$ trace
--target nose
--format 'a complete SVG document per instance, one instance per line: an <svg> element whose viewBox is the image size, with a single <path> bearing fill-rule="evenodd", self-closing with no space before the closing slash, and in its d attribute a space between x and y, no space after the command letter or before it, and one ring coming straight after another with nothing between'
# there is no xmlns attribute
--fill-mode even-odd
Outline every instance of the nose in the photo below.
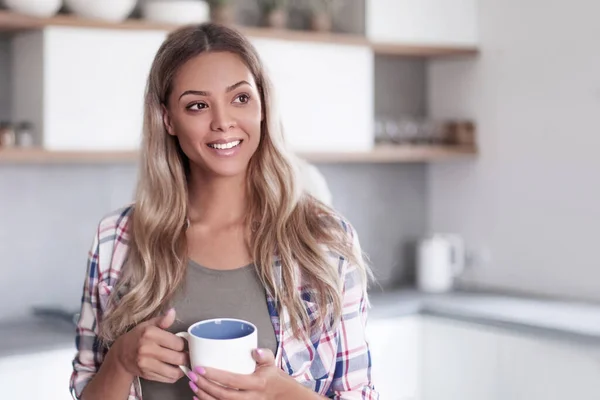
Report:
<svg viewBox="0 0 600 400"><path fill-rule="evenodd" d="M210 127L212 131L225 132L230 129L235 128L236 124L235 120L232 115L228 112L226 107L222 106L215 105L213 108L213 112L212 119Z"/></svg>

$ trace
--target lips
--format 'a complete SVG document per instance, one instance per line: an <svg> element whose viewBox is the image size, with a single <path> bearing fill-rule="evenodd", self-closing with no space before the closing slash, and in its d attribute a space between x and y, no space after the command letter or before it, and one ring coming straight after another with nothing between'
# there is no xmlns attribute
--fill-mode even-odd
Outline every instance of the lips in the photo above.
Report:
<svg viewBox="0 0 600 400"><path fill-rule="evenodd" d="M219 150L226 150L234 148L239 146L242 142L243 141L239 139L236 139L232 140L221 140L213 142L207 144L208 147Z"/></svg>

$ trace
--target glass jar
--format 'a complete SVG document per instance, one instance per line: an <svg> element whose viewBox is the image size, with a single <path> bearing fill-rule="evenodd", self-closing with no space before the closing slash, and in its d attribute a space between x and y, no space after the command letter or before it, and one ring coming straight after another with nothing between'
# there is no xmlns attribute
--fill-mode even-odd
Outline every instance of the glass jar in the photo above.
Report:
<svg viewBox="0 0 600 400"><path fill-rule="evenodd" d="M11 148L15 146L16 142L16 133L14 127L9 122L3 121L0 124L0 148L6 149L7 148Z"/></svg>
<svg viewBox="0 0 600 400"><path fill-rule="evenodd" d="M16 143L19 147L26 148L32 147L34 143L33 128L32 124L28 122L23 122L18 125L16 132Z"/></svg>

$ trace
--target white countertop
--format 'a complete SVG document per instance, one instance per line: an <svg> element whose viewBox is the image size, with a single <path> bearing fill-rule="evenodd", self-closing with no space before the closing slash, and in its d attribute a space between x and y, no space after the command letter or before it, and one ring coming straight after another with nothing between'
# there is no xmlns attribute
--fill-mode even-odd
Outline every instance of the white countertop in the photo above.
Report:
<svg viewBox="0 0 600 400"><path fill-rule="evenodd" d="M372 307L371 318L383 318L417 313L457 319L515 329L534 330L538 333L562 337L566 339L600 345L600 304L595 304L580 302L531 298L520 296L464 292L459 291L442 294L425 294L412 289L406 289L371 296Z"/></svg>
<svg viewBox="0 0 600 400"><path fill-rule="evenodd" d="M412 289L399 289L383 293L371 293L372 308L369 313L369 319L393 318L412 315L427 315L458 320L536 334L551 336L587 345L600 346L600 304L592 304L581 302L540 299L519 296L466 292L461 291L443 294L425 294ZM62 321L30 316L20 321L0 321L0 357L18 354L24 354L75 346L75 325Z"/></svg>

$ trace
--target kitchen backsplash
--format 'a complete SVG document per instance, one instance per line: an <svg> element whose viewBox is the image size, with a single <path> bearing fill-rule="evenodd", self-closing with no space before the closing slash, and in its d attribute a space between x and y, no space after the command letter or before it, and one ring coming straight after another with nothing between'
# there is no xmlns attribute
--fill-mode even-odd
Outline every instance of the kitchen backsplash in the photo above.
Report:
<svg viewBox="0 0 600 400"><path fill-rule="evenodd" d="M332 164L317 166L325 176L333 196L334 207L349 219L358 232L363 250L369 257L379 285L383 288L394 286L412 280L414 276L414 243L426 232L428 221L427 167L423 165L391 164L353 165ZM380 290L374 286L373 290Z"/></svg>
<svg viewBox="0 0 600 400"><path fill-rule="evenodd" d="M78 307L85 271L87 254L99 219L107 213L131 201L136 177L136 168L131 165L72 165L18 166L2 165L0 170L0 265L2 276L0 283L0 319L21 317L35 305L56 305L69 308ZM329 184L335 207L349 219L359 233L364 250L369 254L380 285L389 287L409 275L411 254L406 246L423 232L426 226L426 171L423 165L319 165Z"/></svg>
<svg viewBox="0 0 600 400"><path fill-rule="evenodd" d="M28 311L31 306L41 304L54 304L72 308L80 298L85 271L87 255L99 220L104 214L129 202L132 197L133 184L135 180L135 168L131 166L57 166L17 166L1 165L0 170L0 264L2 275L0 282L0 319L21 316Z"/></svg>

